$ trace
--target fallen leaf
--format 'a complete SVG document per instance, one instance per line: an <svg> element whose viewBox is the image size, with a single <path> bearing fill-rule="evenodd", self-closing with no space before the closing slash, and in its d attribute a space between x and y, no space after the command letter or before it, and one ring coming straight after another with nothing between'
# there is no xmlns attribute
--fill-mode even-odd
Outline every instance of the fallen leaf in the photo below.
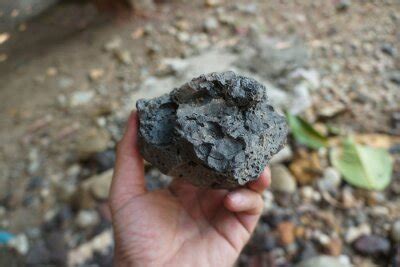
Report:
<svg viewBox="0 0 400 267"><path fill-rule="evenodd" d="M292 133L297 142L301 143L311 148L316 149L328 146L328 138L315 129L313 126L301 118L302 117L291 115L289 112L287 115L288 122Z"/></svg>
<svg viewBox="0 0 400 267"><path fill-rule="evenodd" d="M338 169L344 177L345 181L354 186L365 189L374 190L382 190L390 184L392 169L392 160L388 152L384 149L360 145L351 140L346 140L341 147L332 148L330 154L330 159L334 167Z"/></svg>
<svg viewBox="0 0 400 267"><path fill-rule="evenodd" d="M399 136L395 136L383 134L357 134L350 137L357 143L364 145L366 145L377 148L383 148L388 149L394 145L400 143L400 138ZM342 141L342 137L337 137L333 138L330 138L329 141L330 146L334 147L340 145Z"/></svg>

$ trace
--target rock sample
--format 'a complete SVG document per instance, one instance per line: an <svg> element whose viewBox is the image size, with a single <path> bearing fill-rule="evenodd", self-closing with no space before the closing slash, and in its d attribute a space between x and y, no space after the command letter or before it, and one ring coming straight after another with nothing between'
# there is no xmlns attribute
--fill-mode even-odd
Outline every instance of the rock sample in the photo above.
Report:
<svg viewBox="0 0 400 267"><path fill-rule="evenodd" d="M171 93L149 100L142 99L137 101L137 107L139 118L139 144L141 153L144 158L165 174L179 178L185 179L197 186L216 188L232 188L240 186L257 179L272 156L280 150L284 145L287 133L287 125L284 117L276 113L268 101L266 88L255 80L237 75L233 72L223 72L202 75L175 89Z"/></svg>

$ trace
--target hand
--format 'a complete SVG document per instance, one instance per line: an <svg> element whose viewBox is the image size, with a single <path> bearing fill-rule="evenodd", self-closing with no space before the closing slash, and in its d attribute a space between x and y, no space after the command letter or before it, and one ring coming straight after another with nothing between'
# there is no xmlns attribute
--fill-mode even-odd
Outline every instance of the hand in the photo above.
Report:
<svg viewBox="0 0 400 267"><path fill-rule="evenodd" d="M239 188L234 191L205 189L196 187L180 180L174 180L169 188L150 192L146 190L145 184L143 162L138 149L137 142L138 120L137 116L134 112L129 119L126 131L117 148L117 159L110 194L110 203L115 239L115 266L216 266L220 267L233 265L254 229L262 211L263 205L262 192L270 183L270 170L266 168L258 180L248 184L246 188Z"/></svg>

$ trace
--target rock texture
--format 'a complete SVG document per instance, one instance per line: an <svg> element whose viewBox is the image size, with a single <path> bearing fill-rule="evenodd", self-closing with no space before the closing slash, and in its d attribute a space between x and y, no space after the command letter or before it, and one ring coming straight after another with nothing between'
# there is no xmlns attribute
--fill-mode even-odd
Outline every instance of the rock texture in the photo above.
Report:
<svg viewBox="0 0 400 267"><path fill-rule="evenodd" d="M198 186L217 188L233 188L245 184L249 181L257 179L271 157L281 149L285 141L287 133L287 125L284 117L277 114L268 101L266 88L255 80L237 75L233 72L225 72L202 75L167 94L150 100L141 99L137 103L140 124L139 135L139 142L142 155L146 160L160 169L165 174L179 178L185 179Z"/></svg>

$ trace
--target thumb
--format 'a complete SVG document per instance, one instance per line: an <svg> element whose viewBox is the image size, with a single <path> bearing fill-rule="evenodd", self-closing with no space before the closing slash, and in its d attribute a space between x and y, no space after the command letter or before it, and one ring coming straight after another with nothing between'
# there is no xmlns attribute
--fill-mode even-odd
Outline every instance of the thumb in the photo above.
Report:
<svg viewBox="0 0 400 267"><path fill-rule="evenodd" d="M136 112L132 112L127 123L127 126L123 137L117 146L116 158L116 162L110 192L110 202L112 210L117 210L122 206L130 199L136 196L141 195L147 192L144 174L144 169L143 160L140 154L137 142L138 140L138 117Z"/></svg>

